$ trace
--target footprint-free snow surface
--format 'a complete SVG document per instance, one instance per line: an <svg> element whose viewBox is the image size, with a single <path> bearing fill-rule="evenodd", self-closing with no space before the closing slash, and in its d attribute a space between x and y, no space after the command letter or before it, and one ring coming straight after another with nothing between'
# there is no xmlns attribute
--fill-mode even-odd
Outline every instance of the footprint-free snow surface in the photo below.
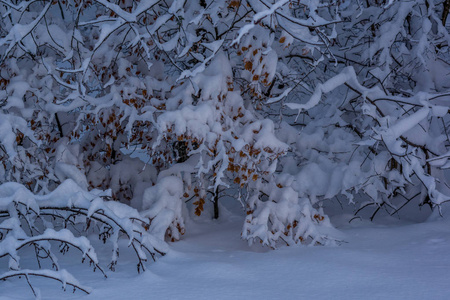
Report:
<svg viewBox="0 0 450 300"><path fill-rule="evenodd" d="M81 257L75 250L61 257L60 264L72 273L82 284L92 287L94 291L88 296L79 291L62 291L60 283L43 279L31 278L33 286L39 289L42 299L188 299L382 299L450 299L450 221L443 219L437 221L413 224L401 222L377 223L355 220L349 225L341 220L340 231L345 242L335 247L282 247L275 251L255 245L250 247L239 238L243 217L229 213L223 221L188 222L188 231L181 241L171 244L171 250L167 255L147 264L147 272L137 274L135 257L127 249L124 240L116 272L109 271L107 280L84 264L80 264ZM25 279L16 278L0 283L0 299L34 299ZM109 248L97 244L97 251L110 257ZM0 266L5 270L5 262Z"/></svg>

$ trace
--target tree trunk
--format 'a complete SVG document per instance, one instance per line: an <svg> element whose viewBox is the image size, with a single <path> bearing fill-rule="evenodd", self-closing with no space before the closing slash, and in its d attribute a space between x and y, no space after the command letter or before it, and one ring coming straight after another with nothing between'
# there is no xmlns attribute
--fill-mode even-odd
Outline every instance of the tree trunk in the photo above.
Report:
<svg viewBox="0 0 450 300"><path fill-rule="evenodd" d="M64 137L63 132L62 126L61 124L57 113L55 113L55 119L57 123L57 125L60 135L60 137Z"/></svg>
<svg viewBox="0 0 450 300"><path fill-rule="evenodd" d="M214 199L213 203L214 205L214 219L218 219L219 217L219 209L218 205L219 197L219 188L217 187L214 194Z"/></svg>
<svg viewBox="0 0 450 300"><path fill-rule="evenodd" d="M450 10L450 0L446 0L444 3L444 6L442 16L442 23L445 28L446 21Z"/></svg>

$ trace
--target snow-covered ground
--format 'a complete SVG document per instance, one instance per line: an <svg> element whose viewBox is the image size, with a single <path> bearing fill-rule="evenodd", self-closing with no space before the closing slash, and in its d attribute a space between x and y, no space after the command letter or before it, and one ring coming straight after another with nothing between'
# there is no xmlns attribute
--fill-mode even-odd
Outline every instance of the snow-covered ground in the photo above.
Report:
<svg viewBox="0 0 450 300"><path fill-rule="evenodd" d="M445 219L422 223L410 223L382 217L376 222L355 220L348 224L349 214L333 220L339 226L345 243L335 247L282 247L275 251L255 245L250 247L240 237L243 216L224 210L225 219L217 221L188 222L186 234L181 241L171 244L171 251L164 257L160 257L156 263L149 263L147 272L140 274L136 273L136 263L131 251L126 251L126 241L124 241L116 272L108 272L109 279L103 279L99 272L93 273L87 265L79 264L81 256L74 250L61 258L60 264L69 270L85 285L93 287L94 291L88 297L79 291L73 294L70 290L63 292L59 283L41 279L31 278L33 285L39 288L43 299L215 299L428 299L450 299L450 221ZM0 283L0 299L33 299L26 280L17 278ZM6 262L1 261L1 268L5 269ZM110 247L104 247L105 251L109 251ZM99 243L97 250L102 251Z"/></svg>

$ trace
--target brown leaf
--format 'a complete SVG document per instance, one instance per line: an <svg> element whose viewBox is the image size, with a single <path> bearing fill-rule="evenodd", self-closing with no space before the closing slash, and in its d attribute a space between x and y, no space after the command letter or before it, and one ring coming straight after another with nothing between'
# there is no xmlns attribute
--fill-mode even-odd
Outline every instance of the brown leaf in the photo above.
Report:
<svg viewBox="0 0 450 300"><path fill-rule="evenodd" d="M244 66L245 70L251 71L253 67L253 63L251 61L247 61Z"/></svg>

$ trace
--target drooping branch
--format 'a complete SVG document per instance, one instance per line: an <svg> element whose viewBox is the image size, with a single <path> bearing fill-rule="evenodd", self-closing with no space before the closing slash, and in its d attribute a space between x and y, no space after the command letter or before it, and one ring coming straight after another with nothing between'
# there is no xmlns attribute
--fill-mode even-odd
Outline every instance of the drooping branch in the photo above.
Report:
<svg viewBox="0 0 450 300"><path fill-rule="evenodd" d="M29 284L28 276L32 276L41 277L58 281L63 284L63 288L65 291L67 285L71 286L75 289L80 290L87 294L90 294L92 290L91 288L82 285L68 272L64 269L59 271L45 270L34 270L25 269L17 271L9 271L0 275L0 280L5 280L10 278L20 276L24 276L27 280ZM30 283L30 287L34 295L37 296L37 295Z"/></svg>

